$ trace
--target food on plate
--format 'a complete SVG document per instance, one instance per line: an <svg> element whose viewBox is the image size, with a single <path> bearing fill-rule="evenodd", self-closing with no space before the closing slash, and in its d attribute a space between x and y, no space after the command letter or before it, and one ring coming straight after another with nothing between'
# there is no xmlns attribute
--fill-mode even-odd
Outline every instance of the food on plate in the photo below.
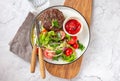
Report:
<svg viewBox="0 0 120 81"><path fill-rule="evenodd" d="M60 10L56 9L48 9L46 10L39 15L39 19L42 23L43 27L47 30L52 30L57 31L61 29L62 29L63 22L65 18L63 14Z"/></svg>
<svg viewBox="0 0 120 81"><path fill-rule="evenodd" d="M62 60L67 62L71 62L75 60L77 58L76 51L76 50L80 50L83 51L85 47L82 43L80 43L77 36L72 36L66 33L65 32L63 29L63 23L65 19L64 15L63 14L60 10L56 9L49 9L47 10L46 10L40 14L39 19L41 22L41 29L40 34L38 39L36 40L37 44L41 44L40 45L43 50L44 57L50 60L57 61ZM78 23L78 22L74 20L71 20L66 23L66 28L68 31L69 32L74 34L75 33L79 31L80 29L80 23ZM75 27L76 31L74 29Z"/></svg>
<svg viewBox="0 0 120 81"><path fill-rule="evenodd" d="M39 39L38 39L40 43L39 43L42 48L43 48L43 52L44 56L48 59L57 60L59 60L59 58L64 60L65 61L70 62L76 59L76 54L75 50L78 49L82 50L84 48L80 49L82 48L78 48L83 44L78 44L78 41L79 43L77 36L71 36L67 34L62 30L56 32L51 30L51 31L42 32L46 30L43 28L42 29L42 30L40 34ZM76 45L77 43L77 46L74 45Z"/></svg>

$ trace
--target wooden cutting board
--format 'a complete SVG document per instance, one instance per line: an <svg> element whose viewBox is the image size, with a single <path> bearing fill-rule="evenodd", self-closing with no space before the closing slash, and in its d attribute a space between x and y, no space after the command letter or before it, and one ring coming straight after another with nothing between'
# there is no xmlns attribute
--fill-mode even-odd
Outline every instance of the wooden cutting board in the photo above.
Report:
<svg viewBox="0 0 120 81"><path fill-rule="evenodd" d="M70 64L64 65L58 65L47 63L48 62L45 63L47 71L51 74L58 77L63 78L69 79L73 78L79 73L80 69L83 56L81 56L78 60ZM85 18L87 20L89 27L90 25L91 16L92 10L92 0L65 0L64 5L72 7L79 11Z"/></svg>

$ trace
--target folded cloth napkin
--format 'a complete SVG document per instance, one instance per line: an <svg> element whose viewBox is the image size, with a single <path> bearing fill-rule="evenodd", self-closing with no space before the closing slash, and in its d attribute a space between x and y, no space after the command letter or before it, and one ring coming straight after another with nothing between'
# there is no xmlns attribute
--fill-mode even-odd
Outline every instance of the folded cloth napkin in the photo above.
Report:
<svg viewBox="0 0 120 81"><path fill-rule="evenodd" d="M26 18L24 22L18 30L15 36L11 42L10 43L10 51L17 55L26 61L30 62L31 56L32 47L30 43L30 37L29 39L30 35L30 31L32 26L32 24L34 20L35 16L30 12Z"/></svg>

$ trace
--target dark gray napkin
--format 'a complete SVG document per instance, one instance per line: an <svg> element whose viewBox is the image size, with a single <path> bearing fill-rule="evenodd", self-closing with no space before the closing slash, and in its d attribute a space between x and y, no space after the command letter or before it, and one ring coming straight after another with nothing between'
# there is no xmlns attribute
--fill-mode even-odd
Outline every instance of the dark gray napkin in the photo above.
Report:
<svg viewBox="0 0 120 81"><path fill-rule="evenodd" d="M21 26L18 30L15 36L11 42L10 43L10 51L17 55L26 61L30 62L32 48L30 42L30 37L29 39L30 35L30 32L33 21L35 17L35 16L30 12Z"/></svg>

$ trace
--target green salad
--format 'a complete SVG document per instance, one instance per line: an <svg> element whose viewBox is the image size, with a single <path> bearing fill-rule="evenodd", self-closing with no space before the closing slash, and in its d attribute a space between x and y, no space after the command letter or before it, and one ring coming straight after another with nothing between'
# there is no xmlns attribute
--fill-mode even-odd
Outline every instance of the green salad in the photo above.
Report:
<svg viewBox="0 0 120 81"><path fill-rule="evenodd" d="M71 36L65 33L63 30L57 31L56 32L51 30L52 31L47 31L46 29L42 27L42 29L40 33L39 37L36 41L38 45L39 44L43 50L44 57L48 59L50 59L54 61L54 60L59 61L57 60L61 59L67 62L71 62L75 60L77 58L76 55L76 51L74 50L78 49L82 51L83 51L85 47L84 46L84 45L80 43L77 37L78 36Z"/></svg>

